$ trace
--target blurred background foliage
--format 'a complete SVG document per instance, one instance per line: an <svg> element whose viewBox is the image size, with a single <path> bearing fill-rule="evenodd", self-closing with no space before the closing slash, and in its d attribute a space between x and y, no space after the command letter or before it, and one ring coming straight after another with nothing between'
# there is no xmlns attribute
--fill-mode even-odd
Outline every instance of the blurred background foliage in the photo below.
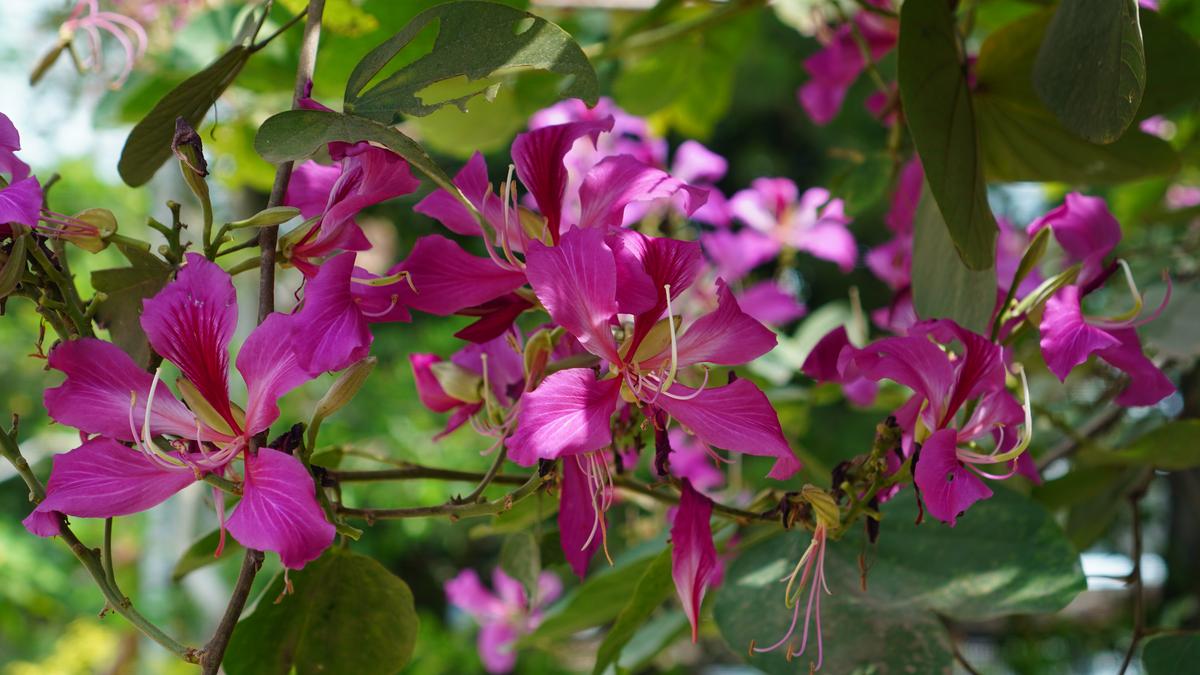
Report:
<svg viewBox="0 0 1200 675"><path fill-rule="evenodd" d="M860 104L873 87L864 76L850 92L842 114L828 127L813 126L796 103L795 90L806 78L800 62L818 47L809 15L817 0L781 0L771 9L755 7L646 51L614 38L694 18L712 7L667 1L648 13L649 3L594 3L635 9L586 8L587 2L534 2L534 10L568 29L596 60L604 91L672 142L695 137L730 160L730 171L718 186L728 195L760 176L787 176L803 187L824 185L846 201L861 251L889 238L882 222L894 168L885 127ZM197 221L189 194L174 170L161 171L146 189L127 189L115 175L116 156L125 134L162 94L219 56L254 4L217 0L183 3L184 10L153 23L151 50L122 89L110 90L104 75L77 74L63 58L34 89L26 77L53 40L70 3L40 0L0 3L0 77L5 109L21 131L25 158L40 176L62 176L48 196L53 209L68 214L99 205L116 213L123 232L152 240L145 218L168 219L166 199L184 203L184 221ZM19 523L29 510L24 485L0 465L0 671L3 675L190 672L116 617L97 617L102 600L64 546L28 535ZM1183 391L1158 405L1106 420L1091 442L1117 445L1199 403L1194 362L1200 347L1197 270L1200 239L1196 209L1170 213L1163 204L1168 188L1200 185L1198 120L1195 109L1171 116L1173 145L1183 153L1180 174L1092 190L1107 197L1124 230L1123 254L1150 289L1164 266L1174 272L1176 299L1146 333ZM801 256L787 273L814 314L782 329L780 350L754 366L753 374L770 383L786 432L806 464L802 480L826 485L833 465L866 449L894 394L869 411L851 408L833 391L792 376L815 339L849 314L852 288L868 310L886 304L890 292L862 266L844 275L831 264ZM484 441L466 429L435 443L444 421L417 401L407 356L418 351L450 355L460 344L451 335L469 320L418 315L412 324L379 325L373 352L380 364L356 400L323 425L322 444L342 449L341 466L379 466L367 457L473 470L485 470ZM527 527L533 519L517 514L490 521L409 520L377 523L351 549L374 556L410 584L422 619L417 651L406 673L464 673L480 671L470 622L447 607L441 585L463 567L486 573L495 565L504 530ZM175 581L172 571L184 550L216 525L207 493L198 485L149 513L118 519L115 545L120 581L149 617L192 643L203 641L216 621L238 566L236 554ZM1097 576L1076 603L1059 614L953 626L966 658L984 673L1114 673L1129 634L1128 596L1122 587ZM218 222L244 217L263 205L274 168L253 152L253 133L267 116L288 106L299 32L293 30L255 55L200 128L211 165ZM1193 525L1200 498L1200 476L1186 471L1154 482L1148 499L1145 566L1155 626L1194 625L1200 612L1200 537ZM1034 496L1056 512L1090 573L1121 576L1129 571L1129 520L1120 495L1129 477L1117 469L1068 482L1065 466L1051 464ZM48 423L39 395L56 382L35 352L40 320L29 307L10 301L0 327L0 409L20 416L24 449L44 477L52 454L74 447L73 433ZM406 126L451 171L476 149L485 151L493 178L504 175L511 138L547 100L535 77L463 112L450 107ZM435 0L329 0L313 96L336 109L349 72L363 55ZM645 628L620 663L654 672L748 672L707 621L705 640L691 646L678 610L669 610ZM1100 369L1059 383L1042 370L1031 378L1040 407L1034 455L1047 458L1098 412L1109 376ZM401 258L417 237L440 229L410 209L423 191L374 208L359 219L376 245L377 268ZM594 631L571 639L538 639L520 653L519 672L565 672L589 668L601 635ZM664 536L663 506L630 499L613 509L610 545L619 561L639 559L629 542ZM471 485L412 481L354 487L347 502L377 506L435 504ZM1016 184L992 189L996 212L1021 227L1058 201L1066 187ZM1016 0L979 0L975 33L981 36L1040 6ZM302 420L332 379L326 376L287 397L282 420ZM731 493L755 491L766 465L750 457L730 467ZM1200 37L1200 2L1169 0L1162 10L1194 37ZM252 325L254 274L239 276L243 337ZM122 264L116 251L77 260L80 281L86 286L89 271ZM544 564L573 585L552 535L542 544ZM277 27L304 5L302 0L278 0L266 29ZM98 541L101 523L80 520L76 530L85 541ZM298 277L284 275L278 298L286 308ZM278 573L278 561L269 557L256 594ZM894 80L895 56L879 65ZM411 49L417 54L433 38L428 32ZM1033 355L1037 342L1025 340L1016 348ZM871 639L867 636L826 635L826 640Z"/></svg>

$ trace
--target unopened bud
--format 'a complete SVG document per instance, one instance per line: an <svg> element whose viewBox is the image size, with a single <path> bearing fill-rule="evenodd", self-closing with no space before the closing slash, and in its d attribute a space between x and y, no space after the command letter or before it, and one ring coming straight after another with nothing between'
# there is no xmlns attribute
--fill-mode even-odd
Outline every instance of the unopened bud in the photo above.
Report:
<svg viewBox="0 0 1200 675"><path fill-rule="evenodd" d="M801 491L801 497L812 506L813 512L818 525L826 527L836 527L840 522L840 512L836 502L828 492L811 485L805 485Z"/></svg>
<svg viewBox="0 0 1200 675"><path fill-rule="evenodd" d="M527 387L532 388L540 381L555 345L556 339L555 331L544 329L539 329L526 341L523 352L524 369Z"/></svg>
<svg viewBox="0 0 1200 675"><path fill-rule="evenodd" d="M458 400L467 403L478 403L482 401L482 388L483 380L481 376L450 361L442 361L430 364L430 369L445 393Z"/></svg>
<svg viewBox="0 0 1200 675"><path fill-rule="evenodd" d="M171 146L172 150L179 162L183 179L195 196L200 200L207 219L211 217L211 199L205 178L208 174L207 165L203 152L203 146L199 135L195 129L180 115L176 120L176 127Z"/></svg>
<svg viewBox="0 0 1200 675"><path fill-rule="evenodd" d="M352 365L342 372L329 389L317 403L313 413L313 418L323 420L350 402L359 391L377 363L377 359L373 357L367 357Z"/></svg>
<svg viewBox="0 0 1200 675"><path fill-rule="evenodd" d="M230 229L253 228L258 228L276 226L286 222L300 215L300 210L294 207L286 206L278 206L265 209L246 219L232 222L227 225Z"/></svg>

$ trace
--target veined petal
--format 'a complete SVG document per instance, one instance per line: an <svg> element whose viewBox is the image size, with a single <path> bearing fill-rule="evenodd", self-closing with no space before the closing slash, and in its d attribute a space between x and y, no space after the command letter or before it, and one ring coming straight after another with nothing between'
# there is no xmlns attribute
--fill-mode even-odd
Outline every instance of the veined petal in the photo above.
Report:
<svg viewBox="0 0 1200 675"><path fill-rule="evenodd" d="M683 195L682 207L688 216L707 201L707 190L690 186L670 176L667 172L627 155L615 155L603 159L589 171L580 188L581 213L578 227L618 228L623 225L625 208L629 203L669 198L678 193Z"/></svg>
<svg viewBox="0 0 1200 675"><path fill-rule="evenodd" d="M439 235L428 235L418 239L409 255L395 270L409 273L416 294L409 288L400 288L401 302L416 310L442 316L450 315L463 309L479 305L507 294L523 285L526 277L520 272L500 268L490 260L469 254L456 243Z"/></svg>
<svg viewBox="0 0 1200 675"><path fill-rule="evenodd" d="M922 446L915 468L914 479L921 492L927 511L935 518L954 526L959 515L976 502L991 497L993 493L981 479L959 461L957 455L957 431L953 429L942 429L933 433Z"/></svg>
<svg viewBox="0 0 1200 675"><path fill-rule="evenodd" d="M716 552L711 527L712 501L695 490L687 479L681 480L681 497L679 506L675 513L670 535L672 547L672 574L678 596L692 628L692 641L696 642L698 638L699 615L703 599L717 566Z"/></svg>
<svg viewBox="0 0 1200 675"><path fill-rule="evenodd" d="M522 395L517 429L508 442L509 458L521 465L528 466L540 459L555 459L561 456L578 454L603 448L612 442L611 419L618 401L621 381L618 377L597 381L591 369L573 368L550 374L534 391Z"/></svg>
<svg viewBox="0 0 1200 675"><path fill-rule="evenodd" d="M222 268L196 253L187 253L185 265L180 269L176 278L152 298L144 301L141 324L154 350L179 367L185 378L193 384L207 402L235 429L239 427L231 411L228 387L229 343L237 324L237 300L231 277Z"/></svg>
<svg viewBox="0 0 1200 675"><path fill-rule="evenodd" d="M455 177L453 181L463 194L493 225L503 224L502 206L488 179L486 163L481 153L476 151ZM413 210L436 220L453 232L467 236L481 236L479 223L469 210L447 191L438 188L415 205Z"/></svg>
<svg viewBox="0 0 1200 675"><path fill-rule="evenodd" d="M739 379L723 387L707 388L699 392L675 383L669 391L679 398L661 394L655 403L687 428L701 441L715 447L750 455L772 457L777 460L767 476L780 480L788 478L802 467L783 436L777 414L764 394L749 380Z"/></svg>
<svg viewBox="0 0 1200 675"><path fill-rule="evenodd" d="M588 351L612 362L618 361L615 343L608 323L617 312L616 287L617 268L612 251L604 241L604 235L600 230L575 228L564 234L559 245L550 248L534 241L527 256L526 274L536 295L556 323L575 336Z"/></svg>
<svg viewBox="0 0 1200 675"><path fill-rule="evenodd" d="M446 393L435 376L431 367L435 363L441 362L442 358L434 354L420 353L413 353L408 356L414 377L417 394L422 404L433 412L444 413L464 403Z"/></svg>
<svg viewBox="0 0 1200 675"><path fill-rule="evenodd" d="M609 117L599 120L586 120L538 128L518 135L512 145L511 151L517 175L535 199L539 209L546 218L548 227L555 242L559 240L564 196L568 179L568 172L562 160L578 138L590 135L594 141L598 134L612 129L613 119Z"/></svg>
<svg viewBox="0 0 1200 675"><path fill-rule="evenodd" d="M341 370L368 355L373 338L359 305L354 302L352 287L355 253L342 253L325 262L305 287L303 307L289 319L292 335L286 340L292 348L299 366L314 376L323 372Z"/></svg>
<svg viewBox="0 0 1200 675"><path fill-rule="evenodd" d="M935 411L941 411L948 400L955 383L955 373L947 354L925 337L910 337L885 338L874 342L861 349L855 350L850 365L857 369L856 373L870 380L890 379L911 389L924 399L928 400Z"/></svg>
<svg viewBox="0 0 1200 675"><path fill-rule="evenodd" d="M293 347L304 334L296 332L290 322L290 316L272 312L246 339L238 355L236 365L248 388L246 415L246 433L253 435L267 429L279 417L278 399L293 389L314 377L298 363Z"/></svg>
<svg viewBox="0 0 1200 675"><path fill-rule="evenodd" d="M139 452L108 438L98 437L87 441L74 450L54 457L46 497L26 520L26 527L39 536L58 535L57 521L48 521L45 517L56 512L71 516L98 518L127 515L150 509L196 480L191 468L166 468Z"/></svg>
<svg viewBox="0 0 1200 675"><path fill-rule="evenodd" d="M1087 323L1083 316L1080 304L1080 288L1074 285L1063 287L1046 302L1039 330L1041 334L1040 345L1047 367L1063 381L1074 367L1085 362L1092 353L1119 346L1121 342L1108 332Z"/></svg>
<svg viewBox="0 0 1200 675"><path fill-rule="evenodd" d="M1027 229L1030 237L1045 227L1050 227L1056 241L1067 254L1069 263L1080 262L1082 267L1078 283L1085 285L1097 277L1103 268L1103 260L1115 247L1121 239L1120 225L1108 210L1104 199L1074 192L1066 194L1063 204L1032 222Z"/></svg>
<svg viewBox="0 0 1200 675"><path fill-rule="evenodd" d="M298 208L303 218L308 219L321 215L325 209L332 189L341 173L340 167L335 165L323 165L309 159L293 169L282 205Z"/></svg>
<svg viewBox="0 0 1200 675"><path fill-rule="evenodd" d="M316 499L313 480L299 460L288 454L269 448L260 448L257 453L246 457L243 496L227 523L227 531L247 548L277 552L284 566L293 569L300 569L308 562L317 558L333 541L336 529L327 520Z"/></svg>
<svg viewBox="0 0 1200 675"><path fill-rule="evenodd" d="M602 537L598 531L597 518L605 518L606 514L597 511L596 495L581 464L582 459L576 456L563 457L560 504L557 522L560 532L560 544L565 557L571 568L580 579L585 578L590 560L601 545Z"/></svg>
<svg viewBox="0 0 1200 675"><path fill-rule="evenodd" d="M45 391L44 404L50 417L56 421L90 434L98 434L123 441L134 441L129 422L132 393L135 399L132 413L138 436L145 417L146 404L154 377L142 369L122 350L113 344L92 338L62 342L49 353L48 366L63 372L67 377L63 384ZM151 408L150 435L167 434L191 439L197 435L196 416L175 398L165 384L161 383L155 389L155 397ZM206 440L227 439L203 425L201 431Z"/></svg>
<svg viewBox="0 0 1200 675"><path fill-rule="evenodd" d="M42 205L44 200L41 185L35 177L30 177L18 180L0 189L0 224L20 223L29 227L35 227L38 222Z"/></svg>
<svg viewBox="0 0 1200 675"><path fill-rule="evenodd" d="M700 363L708 363L720 365L740 365L756 359L775 347L777 340L775 334L760 323L743 312L728 286L721 280L717 280L718 308L702 317L684 330L678 341L677 351L679 367Z"/></svg>
<svg viewBox="0 0 1200 675"><path fill-rule="evenodd" d="M1129 383L1115 399L1116 404L1124 406L1146 406L1155 404L1175 392L1176 387L1149 358L1144 355L1140 341L1135 330L1131 328L1111 331L1110 335L1118 340L1120 344L1099 351L1098 356L1114 367L1126 373L1130 378Z"/></svg>

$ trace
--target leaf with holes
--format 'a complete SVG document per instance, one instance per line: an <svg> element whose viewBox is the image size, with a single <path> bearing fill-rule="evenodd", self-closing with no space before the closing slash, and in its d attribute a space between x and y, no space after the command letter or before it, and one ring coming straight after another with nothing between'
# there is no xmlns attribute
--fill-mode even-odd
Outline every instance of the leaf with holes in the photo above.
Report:
<svg viewBox="0 0 1200 675"><path fill-rule="evenodd" d="M971 270L986 270L994 264L997 225L988 205L974 114L965 68L960 55L954 18L945 0L908 0L902 6L898 54L899 86L908 126L925 170L928 184L961 260Z"/></svg>
<svg viewBox="0 0 1200 675"><path fill-rule="evenodd" d="M399 32L364 57L351 74L346 87L344 109L350 113L386 123L395 122L400 115L425 116L450 103L464 110L468 101L482 93L491 98L503 77L530 71L547 71L563 77L558 98L580 98L593 105L600 94L596 74L585 54L565 30L534 14L490 2L464 1L438 5L419 14ZM429 26L435 26L438 34L431 51L410 62L369 88L371 81Z"/></svg>
<svg viewBox="0 0 1200 675"><path fill-rule="evenodd" d="M252 53L250 49L237 44L199 73L187 79L165 95L135 127L127 138L118 163L118 171L126 184L136 187L148 182L157 170L172 154L171 145L177 117L183 117L192 127L198 127L207 112L236 77Z"/></svg>
<svg viewBox="0 0 1200 675"><path fill-rule="evenodd" d="M1097 143L1110 143L1119 138L1135 117L1141 102L1146 82L1146 65L1136 0L1062 0L1049 25L1035 61L1032 81L1038 96L1068 130L1085 139Z"/></svg>

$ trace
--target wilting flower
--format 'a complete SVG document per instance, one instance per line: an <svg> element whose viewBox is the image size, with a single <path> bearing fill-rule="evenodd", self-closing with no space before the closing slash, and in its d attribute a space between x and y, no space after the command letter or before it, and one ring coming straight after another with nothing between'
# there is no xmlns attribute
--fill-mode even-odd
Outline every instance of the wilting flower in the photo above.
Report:
<svg viewBox="0 0 1200 675"><path fill-rule="evenodd" d="M82 31L87 39L90 55L84 66L98 72L102 69L103 53L101 32L109 33L121 46L124 54L124 63L120 72L111 84L113 88L120 88L131 74L135 62L144 56L148 45L148 38L145 30L139 22L125 15L115 12L100 10L99 0L78 0L66 21L60 27L60 44L55 55L68 46L77 32Z"/></svg>
<svg viewBox="0 0 1200 675"><path fill-rule="evenodd" d="M0 237L11 232L9 224L16 223L32 228L37 225L43 203L42 189L36 177L31 175L28 165L16 157L15 153L21 149L19 133L9 118L0 112L0 186Z"/></svg>
<svg viewBox="0 0 1200 675"><path fill-rule="evenodd" d="M897 21L866 10L857 11L851 22L838 26L826 40L823 48L805 60L804 67L811 77L797 92L798 100L815 124L824 125L833 120L840 110L849 89L868 65L858 40L862 40L873 61L878 61L896 45L899 30ZM871 3L886 9L889 3L883 0Z"/></svg>
<svg viewBox="0 0 1200 675"><path fill-rule="evenodd" d="M551 572L542 572L538 579L535 599L530 599L523 585L497 568L493 572L493 592L484 587L474 570L464 570L445 584L445 592L449 602L473 617L480 626L477 647L485 668L491 673L506 673L514 668L517 656L514 646L518 639L536 629L542 620L542 610L561 595L561 581Z"/></svg>
<svg viewBox="0 0 1200 675"><path fill-rule="evenodd" d="M239 352L236 365L249 391L245 410L230 401L228 379L228 345L237 325L236 293L228 273L198 254L189 254L176 279L145 303L141 323L153 349L182 371L176 385L186 404L180 403L158 377L141 370L128 355L113 344L90 338L62 343L49 354L49 366L67 375L63 385L45 391L45 408L53 420L96 435L75 450L55 457L46 498L24 522L29 531L44 537L59 534L58 516L111 517L148 510L207 473L236 478L231 463L242 459L241 500L223 527L246 547L277 552L285 566L297 569L316 557L331 543L335 531L316 502L313 480L299 459L266 446L252 451L251 438L268 429L279 414L277 399L310 378L292 355L286 316L273 314L250 334ZM169 449L163 448L156 437L167 436ZM218 515L223 514L218 492Z"/></svg>
<svg viewBox="0 0 1200 675"><path fill-rule="evenodd" d="M419 398L426 407L435 412L451 412L445 429L438 437L446 435L460 427L479 411L490 406L494 408L496 413L511 406L520 395L524 381L523 358L515 347L518 343L513 334L507 333L481 344L469 344L446 360L434 354L414 353L409 356Z"/></svg>
<svg viewBox="0 0 1200 675"><path fill-rule="evenodd" d="M1029 228L1030 236L1048 226L1066 255L1066 263L1080 265L1077 283L1062 287L1046 302L1040 326L1042 352L1048 368L1063 381L1074 367L1086 362L1093 353L1130 377L1129 383L1116 398L1118 405L1131 406L1153 405L1175 391L1174 385L1144 354L1135 328L1156 318L1170 300L1169 277L1167 292L1158 308L1145 317L1139 317L1144 303L1125 262L1105 264L1105 260L1119 242L1121 234L1118 222L1108 211L1102 199L1070 192L1063 204L1032 223ZM1135 306L1123 316L1108 318L1085 317L1081 304L1083 296L1100 287L1119 268L1123 268Z"/></svg>

